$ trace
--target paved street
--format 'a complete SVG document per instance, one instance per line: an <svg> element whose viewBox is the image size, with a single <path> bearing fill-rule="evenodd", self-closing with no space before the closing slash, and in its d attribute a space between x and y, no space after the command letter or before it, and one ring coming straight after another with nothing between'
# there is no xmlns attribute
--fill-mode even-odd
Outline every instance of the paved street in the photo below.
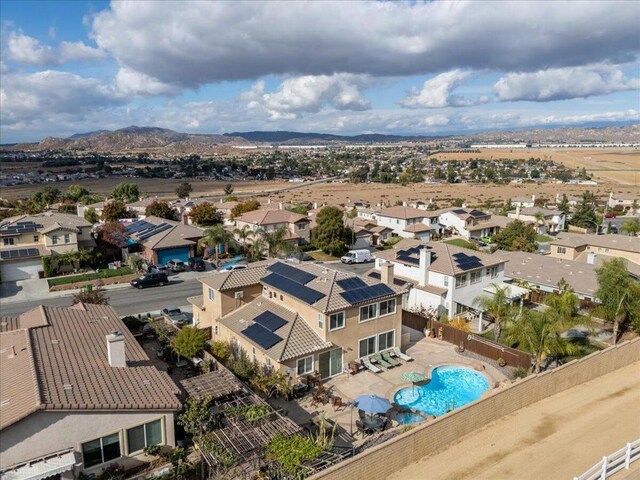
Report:
<svg viewBox="0 0 640 480"><path fill-rule="evenodd" d="M157 311L168 305L173 305L181 307L187 305L186 297L202 294L202 284L195 279L188 279L184 280L172 279L169 285L162 287L153 287L140 290L130 287L108 290L109 302L120 315L125 315ZM18 315L40 304L54 306L69 306L71 302L71 294L64 296L44 299L33 301L7 303L0 299L0 313L4 316Z"/></svg>

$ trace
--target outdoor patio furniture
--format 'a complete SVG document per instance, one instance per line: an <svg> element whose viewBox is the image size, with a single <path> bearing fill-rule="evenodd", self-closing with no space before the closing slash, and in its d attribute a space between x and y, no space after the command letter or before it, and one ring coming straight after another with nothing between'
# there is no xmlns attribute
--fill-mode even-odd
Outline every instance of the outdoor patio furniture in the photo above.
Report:
<svg viewBox="0 0 640 480"><path fill-rule="evenodd" d="M378 373L382 372L382 370L376 366L371 363L368 358L363 358L362 361L363 365L370 371L374 373Z"/></svg>
<svg viewBox="0 0 640 480"><path fill-rule="evenodd" d="M406 362L413 361L414 359L408 355L405 354L401 352L400 348L396 346L392 350L393 353L399 358L405 361Z"/></svg>
<svg viewBox="0 0 640 480"><path fill-rule="evenodd" d="M342 401L342 398L338 396L334 396L331 400L332 406L334 410L338 410L345 407Z"/></svg>
<svg viewBox="0 0 640 480"><path fill-rule="evenodd" d="M394 365L391 364L382 358L380 354L376 354L369 358L372 358L378 363L382 366L389 369L390 367L391 369Z"/></svg>
<svg viewBox="0 0 640 480"><path fill-rule="evenodd" d="M292 386L292 394L294 398L301 398L308 391L309 387L304 383L297 383Z"/></svg>
<svg viewBox="0 0 640 480"><path fill-rule="evenodd" d="M312 405L315 406L325 403L327 399L326 391L319 391L319 390L312 393Z"/></svg>
<svg viewBox="0 0 640 480"><path fill-rule="evenodd" d="M355 423L357 428L358 433L360 433L364 436L363 437L369 434L370 433L366 430L364 425L362 421L358 420L357 419Z"/></svg>
<svg viewBox="0 0 640 480"><path fill-rule="evenodd" d="M390 353L387 351L382 351L381 354L382 358L387 362L393 366L400 366L401 362L391 357Z"/></svg>
<svg viewBox="0 0 640 480"><path fill-rule="evenodd" d="M358 373L360 369L358 363L354 361L351 362L350 361L348 365L349 369L349 373L352 375L354 375Z"/></svg>
<svg viewBox="0 0 640 480"><path fill-rule="evenodd" d="M386 419L381 418L377 416L366 416L362 422L364 427L366 431L373 433L379 431L383 431L386 423Z"/></svg>

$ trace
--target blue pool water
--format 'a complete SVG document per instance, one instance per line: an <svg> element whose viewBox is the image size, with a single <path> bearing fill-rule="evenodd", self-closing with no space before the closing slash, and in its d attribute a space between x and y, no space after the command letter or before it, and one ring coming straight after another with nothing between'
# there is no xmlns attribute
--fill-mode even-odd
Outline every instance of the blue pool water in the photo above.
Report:
<svg viewBox="0 0 640 480"><path fill-rule="evenodd" d="M394 397L395 404L420 411L427 414L436 416L443 415L449 410L463 406L479 398L483 392L490 388L489 384L485 377L476 371L467 368L451 366L445 366L434 369L430 382L423 386L407 387L397 392Z"/></svg>

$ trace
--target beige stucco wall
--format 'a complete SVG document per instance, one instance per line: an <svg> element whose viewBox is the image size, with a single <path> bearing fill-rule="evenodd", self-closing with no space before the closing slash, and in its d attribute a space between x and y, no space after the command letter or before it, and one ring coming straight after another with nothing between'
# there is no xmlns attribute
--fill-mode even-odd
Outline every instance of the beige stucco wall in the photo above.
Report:
<svg viewBox="0 0 640 480"><path fill-rule="evenodd" d="M568 260L572 260L576 258L580 253L584 249L578 250L573 247L558 245L552 243L550 246L550 256L557 258L567 259ZM565 248L565 253L558 252L558 248Z"/></svg>
<svg viewBox="0 0 640 480"><path fill-rule="evenodd" d="M597 255L602 255L612 257L623 258L640 265L640 253L637 253L626 251L610 248L591 246L587 246L585 251L594 253Z"/></svg>
<svg viewBox="0 0 640 480"><path fill-rule="evenodd" d="M203 283L203 303L205 308L204 312L199 312L199 317L201 322L211 325L218 319L223 316L250 302L262 293L262 286L258 284L225 291L214 290L214 300L209 300L209 286ZM243 299L235 299L235 293L242 290L243 294Z"/></svg>
<svg viewBox="0 0 640 480"><path fill-rule="evenodd" d="M81 443L120 431L121 450L124 455L126 451L126 429L161 418L163 422L164 438L167 445L175 446L174 419L173 413L154 411L83 412L82 412L42 411L33 414L19 422L0 431L0 467L3 468L73 447L77 453L77 458L81 460ZM134 457L125 457L112 461L128 468L136 466L149 459L140 454ZM101 471L108 463L87 470L87 472Z"/></svg>

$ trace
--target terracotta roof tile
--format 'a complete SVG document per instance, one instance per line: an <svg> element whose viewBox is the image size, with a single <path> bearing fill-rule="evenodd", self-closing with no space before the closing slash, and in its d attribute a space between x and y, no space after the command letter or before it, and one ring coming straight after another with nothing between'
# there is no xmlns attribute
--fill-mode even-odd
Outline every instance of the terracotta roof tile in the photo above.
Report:
<svg viewBox="0 0 640 480"><path fill-rule="evenodd" d="M294 223L302 221L309 221L308 217L292 212L285 210L256 210L254 211L248 212L236 218L237 221L253 224L264 225L286 223Z"/></svg>

